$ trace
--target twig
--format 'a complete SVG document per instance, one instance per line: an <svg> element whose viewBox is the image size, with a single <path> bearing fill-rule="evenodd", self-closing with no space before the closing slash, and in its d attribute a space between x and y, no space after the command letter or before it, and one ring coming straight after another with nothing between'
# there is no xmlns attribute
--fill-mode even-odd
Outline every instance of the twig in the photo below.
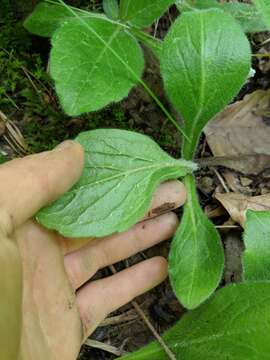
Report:
<svg viewBox="0 0 270 360"><path fill-rule="evenodd" d="M217 170L214 168L212 168L212 169L218 178L226 193L229 193L230 191L227 186L224 180Z"/></svg>
<svg viewBox="0 0 270 360"><path fill-rule="evenodd" d="M9 135L9 137L5 136L7 135L3 135L3 136L6 141L12 148L12 149L20 155L25 155L29 153L24 139L19 129L12 121L8 119L4 113L0 110L0 118L4 123Z"/></svg>
<svg viewBox="0 0 270 360"><path fill-rule="evenodd" d="M234 228L238 228L241 226L237 225L218 225L214 227L220 229L224 229L229 228L227 229Z"/></svg>
<svg viewBox="0 0 270 360"><path fill-rule="evenodd" d="M126 322L132 321L138 318L138 317L134 310L129 311L129 312L121 314L117 316L113 316L105 319L99 326L102 327L108 326L110 325L114 325Z"/></svg>
<svg viewBox="0 0 270 360"><path fill-rule="evenodd" d="M36 86L28 72L24 66L21 66L21 68L24 73L29 81L33 88L36 92L39 96L40 94L39 90Z"/></svg>
<svg viewBox="0 0 270 360"><path fill-rule="evenodd" d="M95 340L87 339L84 344L90 347L96 348L101 350L106 351L115 355L118 356L126 355L128 353L126 352L108 344L101 342Z"/></svg>
<svg viewBox="0 0 270 360"><path fill-rule="evenodd" d="M131 303L134 308L139 315L152 333L160 344L163 349L168 356L170 360L177 360L175 356L166 344L162 338L158 333L145 314L139 305L134 299ZM110 269L113 274L116 274L117 272L114 266L112 265L108 267L110 268Z"/></svg>
<svg viewBox="0 0 270 360"><path fill-rule="evenodd" d="M262 58L266 57L269 58L270 57L270 53L255 53L257 54L252 54L253 57Z"/></svg>

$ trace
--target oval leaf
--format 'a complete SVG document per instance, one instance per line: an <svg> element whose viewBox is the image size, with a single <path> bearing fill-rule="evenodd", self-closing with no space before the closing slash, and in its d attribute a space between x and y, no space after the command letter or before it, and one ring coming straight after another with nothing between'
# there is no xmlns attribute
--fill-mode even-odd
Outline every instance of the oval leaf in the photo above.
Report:
<svg viewBox="0 0 270 360"><path fill-rule="evenodd" d="M243 30L248 33L266 31L267 27L264 22L261 15L254 5L250 4L242 3L220 3L216 0L193 0L185 1L179 0L177 4L178 7L181 12L186 11L190 11L200 9L218 8L228 12L239 22Z"/></svg>
<svg viewBox="0 0 270 360"><path fill-rule="evenodd" d="M83 146L85 150L85 166L83 174L78 183L68 192L51 206L40 211L37 217L38 221L50 229L55 229L65 236L74 237L85 237L92 236L99 237L126 230L143 218L150 205L152 195L158 184L165 180L179 178L196 169L196 164L182 160L175 160L167 154L152 140L144 135L122 130L96 130L80 134L77 139Z"/></svg>
<svg viewBox="0 0 270 360"><path fill-rule="evenodd" d="M137 1L129 0L121 0L120 5L120 16L122 20L126 21L132 25L141 28L146 27L150 25L162 15L167 9L171 5L176 1L174 0L135 0Z"/></svg>
<svg viewBox="0 0 270 360"><path fill-rule="evenodd" d="M224 265L224 254L219 234L212 223L211 223L203 212L197 198L195 180L191 175L185 178L185 184L188 194L188 198L184 208L184 213L180 224L172 243L169 260L169 267L170 279L175 293L179 300L186 308L191 309L195 308L208 298L217 287L221 279Z"/></svg>
<svg viewBox="0 0 270 360"><path fill-rule="evenodd" d="M257 211L248 210L246 217L244 237L245 249L243 257L244 279L249 281L252 280L270 280L270 211L255 212Z"/></svg>
<svg viewBox="0 0 270 360"><path fill-rule="evenodd" d="M191 141L183 140L183 154L186 159L192 159L200 135L203 128L212 117L227 105L230 100L236 95L247 78L249 73L251 56L249 43L240 27L229 14L217 9L184 13L172 26L164 42L163 54L161 56L161 70L168 95L173 104L182 115L185 121L185 132Z"/></svg>
<svg viewBox="0 0 270 360"><path fill-rule="evenodd" d="M24 23L24 27L30 32L37 35L45 37L51 37L53 33L59 26L62 22L70 18L74 18L74 14L65 7L60 4L55 4L55 5L43 2L37 5L33 12L28 16ZM78 9L73 9L76 13L81 16L85 16L88 14L83 13Z"/></svg>
<svg viewBox="0 0 270 360"><path fill-rule="evenodd" d="M270 305L269 301L270 293L270 282L247 283L230 285L220 290L205 304L199 308L184 315L180 321L163 336L165 342L179 360L200 360L204 359L227 360L261 360L269 358L270 346ZM140 350L132 354L125 356L120 359L127 360L167 360L168 357L158 343L155 342Z"/></svg>
<svg viewBox="0 0 270 360"><path fill-rule="evenodd" d="M265 21L265 22L268 27L269 30L270 28L270 4L269 0L253 0L254 3L262 15Z"/></svg>
<svg viewBox="0 0 270 360"><path fill-rule="evenodd" d="M128 95L129 91L138 81L142 73L144 65L144 60L142 51L136 39L129 33L123 30L123 26L119 24L109 22L106 20L93 18L89 19L82 19L67 20L54 34L52 40L52 47L50 65L51 74L56 84L56 89L64 109L66 113L73 116L88 112L95 111L102 108L110 103L119 101Z"/></svg>

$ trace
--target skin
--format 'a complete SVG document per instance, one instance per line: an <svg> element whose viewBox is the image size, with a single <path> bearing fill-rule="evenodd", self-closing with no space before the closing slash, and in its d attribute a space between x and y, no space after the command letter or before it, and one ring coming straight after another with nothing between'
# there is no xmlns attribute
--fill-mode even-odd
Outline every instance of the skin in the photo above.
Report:
<svg viewBox="0 0 270 360"><path fill-rule="evenodd" d="M125 270L101 280L89 281L99 269L123 260L172 236L178 224L177 216L172 211L159 216L159 211L175 208L183 204L186 196L183 185L177 181L163 183L153 197L152 205L144 219L127 232L100 239L67 239L54 232L46 230L32 219L35 213L41 208L52 202L69 189L79 178L83 168L84 156L81 146L73 142L65 142L53 151L30 156L23 159L14 160L0 167L0 287L0 359L41 360L74 360L78 355L82 343L108 314L162 282L167 277L167 261L161 257L155 257L144 261Z"/></svg>

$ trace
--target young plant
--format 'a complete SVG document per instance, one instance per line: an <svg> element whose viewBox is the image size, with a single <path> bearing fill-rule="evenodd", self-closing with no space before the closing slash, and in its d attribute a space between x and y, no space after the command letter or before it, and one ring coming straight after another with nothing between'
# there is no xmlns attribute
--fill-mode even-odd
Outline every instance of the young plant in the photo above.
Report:
<svg viewBox="0 0 270 360"><path fill-rule="evenodd" d="M181 224L173 240L169 258L170 279L175 293L181 303L188 309L196 308L211 296L220 282L224 265L224 254L219 234L200 207L193 173L197 168L194 159L199 138L206 123L232 100L248 77L251 59L249 43L240 25L228 12L216 6L201 10L196 8L184 12L172 25L163 43L155 39L141 30L160 17L173 2L169 0L136 0L104 1L106 15L87 12L67 6L63 0L42 2L24 24L30 31L43 36L52 36L52 48L50 60L50 70L63 108L70 116L97 110L126 96L133 86L141 84L165 114L183 134L182 145L182 159L173 159L167 154L151 139L143 135L121 130L97 130L80 134L77 139L84 147L86 155L84 172L78 183L60 199L37 214L37 220L45 226L70 237L94 236L99 237L126 230L141 219L148 209L153 192L162 181L183 177L188 195ZM230 285L219 292L202 306L186 316L163 337L179 359L213 358L222 359L246 359L247 354L265 354L269 345L260 346L263 316L269 317L268 297L270 290L268 283ZM166 92L171 102L184 119L184 132L141 77L144 66L143 54L139 41L150 47L160 60L160 66ZM127 357L127 359L166 359L165 355L159 345L155 344ZM264 277L257 278L256 261L247 253L256 251L250 245L245 255L246 274L251 273L246 280L269 280ZM241 306L251 307L253 316L243 314ZM252 349L244 348L244 341L252 341ZM245 242L249 244L249 230ZM225 345L219 349L221 341Z"/></svg>

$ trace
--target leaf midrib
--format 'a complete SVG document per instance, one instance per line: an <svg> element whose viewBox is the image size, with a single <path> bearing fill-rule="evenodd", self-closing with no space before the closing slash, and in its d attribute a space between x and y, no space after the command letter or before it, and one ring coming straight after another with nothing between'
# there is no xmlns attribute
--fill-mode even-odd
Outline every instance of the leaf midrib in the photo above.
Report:
<svg viewBox="0 0 270 360"><path fill-rule="evenodd" d="M179 170L182 168L176 159L174 162L166 163L160 163L156 165L148 166L146 166L138 168L123 172L121 172L118 174L113 175L94 182L85 184L73 189L68 193L80 191L86 187L88 187L98 185L115 179L118 178L131 176L133 174L141 171L145 172L150 170L153 169L159 169L159 170L167 168L176 168L178 164ZM92 169L96 169L94 165Z"/></svg>

